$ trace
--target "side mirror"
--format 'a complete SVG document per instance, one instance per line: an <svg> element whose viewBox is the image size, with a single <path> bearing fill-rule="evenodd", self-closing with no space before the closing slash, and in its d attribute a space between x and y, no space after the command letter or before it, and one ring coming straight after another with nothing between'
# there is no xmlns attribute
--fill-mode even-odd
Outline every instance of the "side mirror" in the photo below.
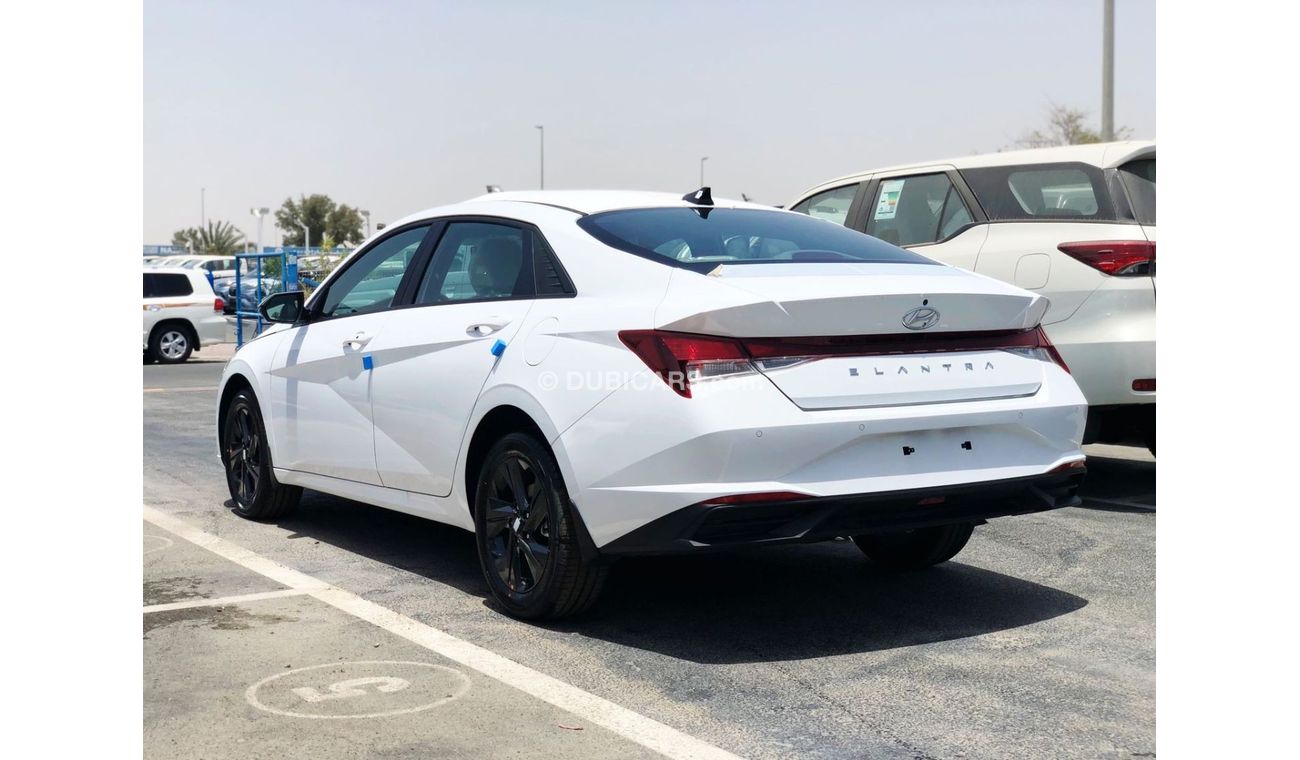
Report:
<svg viewBox="0 0 1300 760"><path fill-rule="evenodd" d="M289 291L271 294L260 303L258 310L264 320L274 323L295 323L304 312L304 293L300 291Z"/></svg>

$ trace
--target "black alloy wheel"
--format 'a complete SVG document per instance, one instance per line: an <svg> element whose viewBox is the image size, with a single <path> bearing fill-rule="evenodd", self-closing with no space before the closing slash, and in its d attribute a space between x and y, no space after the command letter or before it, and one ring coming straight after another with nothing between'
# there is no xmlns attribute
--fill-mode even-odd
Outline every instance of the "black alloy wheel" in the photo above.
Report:
<svg viewBox="0 0 1300 760"><path fill-rule="evenodd" d="M259 520L274 519L285 514L296 506L302 494L301 487L284 485L275 480L265 428L257 402L249 390L241 390L234 395L226 409L221 438L221 456L226 472L228 486L234 505L233 510L242 517Z"/></svg>
<svg viewBox="0 0 1300 760"><path fill-rule="evenodd" d="M485 517L485 531L487 544L497 576L513 594L526 594L536 589L545 577L551 552L551 528L549 498L533 465L519 452L512 452L499 460L489 480Z"/></svg>
<svg viewBox="0 0 1300 760"><path fill-rule="evenodd" d="M524 619L555 618L581 613L596 602L609 568L590 555L586 560L579 544L580 525L552 452L545 444L529 433L509 433L496 442L483 458L472 497L476 537L481 568L493 598L507 614Z"/></svg>
<svg viewBox="0 0 1300 760"><path fill-rule="evenodd" d="M256 501L261 475L261 468L264 448L249 406L240 404L232 408L227 420L225 440L226 448L225 455L228 483L232 496L239 505L251 505Z"/></svg>

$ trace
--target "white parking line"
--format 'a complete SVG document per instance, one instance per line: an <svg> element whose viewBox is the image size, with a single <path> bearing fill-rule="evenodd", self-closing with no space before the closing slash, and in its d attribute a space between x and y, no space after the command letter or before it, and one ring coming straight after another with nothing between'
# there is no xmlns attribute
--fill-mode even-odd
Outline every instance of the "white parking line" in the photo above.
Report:
<svg viewBox="0 0 1300 760"><path fill-rule="evenodd" d="M612 702L362 598L352 593L318 580L195 527L165 512L145 506L143 519L235 563L362 619L457 663L517 689L667 757L683 760L739 760L738 756Z"/></svg>
<svg viewBox="0 0 1300 760"><path fill-rule="evenodd" d="M309 593L309 589L301 588L289 588L280 590L222 597L213 599L209 598L200 598L183 601L143 606L143 614L154 613L202 607L235 605L239 603L303 595Z"/></svg>
<svg viewBox="0 0 1300 760"><path fill-rule="evenodd" d="M209 387L166 387L144 388L142 392L149 393L174 392L208 392L218 390L217 386Z"/></svg>

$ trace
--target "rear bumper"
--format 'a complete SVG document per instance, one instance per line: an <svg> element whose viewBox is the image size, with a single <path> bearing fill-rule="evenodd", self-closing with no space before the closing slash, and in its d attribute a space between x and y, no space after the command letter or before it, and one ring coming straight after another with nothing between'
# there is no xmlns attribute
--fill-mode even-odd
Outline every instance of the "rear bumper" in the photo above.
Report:
<svg viewBox="0 0 1300 760"><path fill-rule="evenodd" d="M1079 505L1077 491L1086 471L1078 468L1064 472L964 485L802 499L795 501L746 505L720 505L698 504L683 508L643 525L600 549L600 554L608 556L694 552L745 545L822 541L837 537L982 521L992 518L1030 513Z"/></svg>
<svg viewBox="0 0 1300 760"><path fill-rule="evenodd" d="M1040 476L1082 456L1079 446L1086 417L1085 401L1068 375L1051 364L1038 393L1028 397L894 407L806 411L797 407L771 383L723 380L693 386L693 399L680 398L653 374L645 383L631 383L610 395L551 442L565 476L566 486L600 550L634 531L689 506L732 495L789 491L815 499L905 493L918 489L959 489L964 486Z"/></svg>

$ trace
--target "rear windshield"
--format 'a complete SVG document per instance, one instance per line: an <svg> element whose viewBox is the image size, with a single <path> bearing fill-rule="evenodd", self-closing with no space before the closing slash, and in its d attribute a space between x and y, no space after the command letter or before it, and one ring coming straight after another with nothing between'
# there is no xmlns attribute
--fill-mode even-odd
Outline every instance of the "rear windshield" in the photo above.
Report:
<svg viewBox="0 0 1300 760"><path fill-rule="evenodd" d="M831 222L789 212L701 207L696 208L659 208L618 210L589 215L579 220L578 225L606 245L670 265L706 272L721 264L796 262L850 262L935 264L931 260Z"/></svg>
<svg viewBox="0 0 1300 760"><path fill-rule="evenodd" d="M991 220L1011 220L1040 219L1106 221L1116 221L1115 210L1107 192L1102 170L1080 163L1067 163L978 168L962 170L961 173Z"/></svg>
<svg viewBox="0 0 1300 760"><path fill-rule="evenodd" d="M1118 174L1124 185L1136 218L1139 223L1146 225L1156 225L1156 158L1148 158L1129 162L1120 167Z"/></svg>

